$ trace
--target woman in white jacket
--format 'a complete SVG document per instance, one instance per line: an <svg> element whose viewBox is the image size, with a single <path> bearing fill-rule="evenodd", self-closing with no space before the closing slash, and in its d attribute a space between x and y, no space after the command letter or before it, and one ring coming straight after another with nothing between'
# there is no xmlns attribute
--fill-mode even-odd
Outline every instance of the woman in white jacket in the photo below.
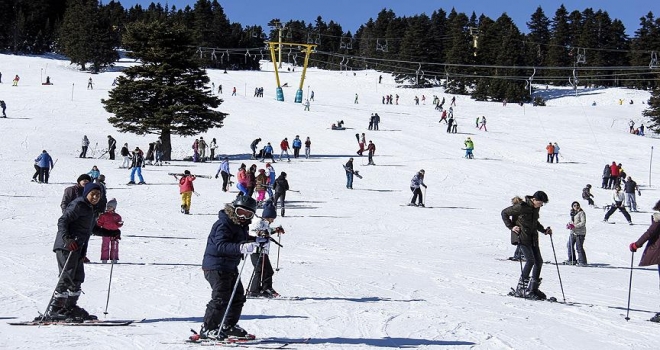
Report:
<svg viewBox="0 0 660 350"><path fill-rule="evenodd" d="M630 225L632 225L631 217L625 208L624 203L625 195L620 186L616 184L613 194L613 202L606 214L605 213L604 222L608 222L609 217L614 213L617 209L620 210Z"/></svg>
<svg viewBox="0 0 660 350"><path fill-rule="evenodd" d="M583 247L586 234L586 214L581 208L579 202L575 201L572 205L570 213L571 220L567 225L567 227L570 231L569 239L567 244L568 252L568 260L563 263L573 265L585 266L587 262L586 254ZM576 249L577 251L577 257L576 254Z"/></svg>

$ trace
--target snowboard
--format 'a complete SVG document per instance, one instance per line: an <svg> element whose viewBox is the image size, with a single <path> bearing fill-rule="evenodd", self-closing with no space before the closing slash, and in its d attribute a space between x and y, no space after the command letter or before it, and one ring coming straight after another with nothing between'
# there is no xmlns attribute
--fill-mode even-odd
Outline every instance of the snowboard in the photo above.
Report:
<svg viewBox="0 0 660 350"><path fill-rule="evenodd" d="M359 173L359 171L353 171L353 173L357 178L361 179L363 178ZM343 165L344 170L348 172L349 171L346 166L347 165Z"/></svg>

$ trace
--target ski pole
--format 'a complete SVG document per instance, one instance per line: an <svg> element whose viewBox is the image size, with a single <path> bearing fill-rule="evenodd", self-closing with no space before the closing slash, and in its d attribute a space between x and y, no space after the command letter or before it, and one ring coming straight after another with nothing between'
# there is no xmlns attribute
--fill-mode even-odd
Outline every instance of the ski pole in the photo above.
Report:
<svg viewBox="0 0 660 350"><path fill-rule="evenodd" d="M278 239L277 243L278 247L277 254L276 267L276 271L277 271L281 270L279 268L280 252L281 246L282 248L281 241L281 233L278 232Z"/></svg>
<svg viewBox="0 0 660 350"><path fill-rule="evenodd" d="M57 280L56 288L54 289L50 299L48 303L48 305L44 313L43 313L40 321L44 320L48 312L49 307L50 309L51 301L52 301L57 289L57 285L59 285L66 271L69 264L70 259L73 254L73 252L69 252L68 256L58 277L58 282Z"/></svg>
<svg viewBox="0 0 660 350"><path fill-rule="evenodd" d="M233 288L232 293L229 300L224 314L220 325L218 329L221 331L225 324L229 311L237 290L237 288L240 283L240 279L241 275L246 263L248 253L243 256L244 261L239 272L239 273L236 278L236 281Z"/></svg>
<svg viewBox="0 0 660 350"><path fill-rule="evenodd" d="M555 263L555 264L557 271L560 284L560 286L562 293L563 300L564 304L566 302L563 288L563 284L562 282L558 264L556 254L552 236L552 234L550 234L551 245L552 247Z"/></svg>
<svg viewBox="0 0 660 350"><path fill-rule="evenodd" d="M523 294L524 298L527 299L527 295L524 291L525 290L527 289L527 284L526 284L524 279L523 278L523 266L521 254L522 254L522 250L519 244L519 246L516 248L521 250L519 256L519 260L521 272L520 280L522 284L523 288Z"/></svg>
<svg viewBox="0 0 660 350"><path fill-rule="evenodd" d="M629 316L630 306L631 292L632 280L633 272L634 256L634 252L632 252L631 257L630 275L629 282L628 300L627 303L627 310L625 320L628 321L630 320Z"/></svg>
<svg viewBox="0 0 660 350"><path fill-rule="evenodd" d="M261 258L261 256L260 256L255 265L255 267L252 272L251 276L245 291L245 295L247 295L249 292L251 288L252 284L252 282L256 273L256 266L258 265Z"/></svg>
<svg viewBox="0 0 660 350"><path fill-rule="evenodd" d="M113 272L114 262L116 260L112 259L111 262L111 269L109 279L108 289L106 303L104 314L105 315L107 316L108 312L107 313L109 302L109 301L111 286Z"/></svg>

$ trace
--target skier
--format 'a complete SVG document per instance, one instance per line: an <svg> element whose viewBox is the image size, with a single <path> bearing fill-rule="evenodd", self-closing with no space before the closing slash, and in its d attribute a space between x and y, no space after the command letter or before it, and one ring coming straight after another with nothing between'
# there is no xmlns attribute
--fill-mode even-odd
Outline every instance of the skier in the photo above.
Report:
<svg viewBox="0 0 660 350"><path fill-rule="evenodd" d="M292 145L294 153L294 158L298 158L299 157L299 153L302 146L302 142L299 137L297 134L292 142Z"/></svg>
<svg viewBox="0 0 660 350"><path fill-rule="evenodd" d="M553 163L554 151L554 147L551 141L546 147L547 155L546 163Z"/></svg>
<svg viewBox="0 0 660 350"><path fill-rule="evenodd" d="M163 146L161 141L160 138L154 143L155 164L157 166L162 166L163 157L164 155Z"/></svg>
<svg viewBox="0 0 660 350"><path fill-rule="evenodd" d="M86 158L86 154L90 143L86 135L85 134L82 140L82 148L79 158Z"/></svg>
<svg viewBox="0 0 660 350"><path fill-rule="evenodd" d="M93 89L93 81L91 77L88 80L87 89L90 90L88 89Z"/></svg>
<svg viewBox="0 0 660 350"><path fill-rule="evenodd" d="M192 146L193 152L192 162L198 162L200 158L199 157L199 139L195 139Z"/></svg>
<svg viewBox="0 0 660 350"><path fill-rule="evenodd" d="M593 207L594 205L593 196L590 192L592 186L589 184L587 184L585 188L582 191L582 198L588 201L588 205L589 205Z"/></svg>
<svg viewBox="0 0 660 350"><path fill-rule="evenodd" d="M576 200L572 204L572 208L570 212L571 220L567 225L567 227L570 231L569 239L567 243L568 253L568 259L563 263L570 265L586 266L587 262L586 254L584 250L584 243L586 232L586 213L581 209L580 205ZM577 259L575 252L577 249Z"/></svg>
<svg viewBox="0 0 660 350"><path fill-rule="evenodd" d="M474 158L473 154L474 144L470 137L466 137L468 138L464 141L465 151L465 158L472 159Z"/></svg>
<svg viewBox="0 0 660 350"><path fill-rule="evenodd" d="M270 199L272 199L274 195L272 189L275 184L276 176L276 172L274 168L271 164L272 163L266 163L266 171L269 179L267 188L266 189Z"/></svg>
<svg viewBox="0 0 660 350"><path fill-rule="evenodd" d="M236 91L237 93L236 87L233 87L232 94L231 96L236 96Z"/></svg>
<svg viewBox="0 0 660 350"><path fill-rule="evenodd" d="M601 188L605 189L609 189L611 188L609 184L609 182L611 174L611 169L609 165L607 163L604 167L604 169L602 175L602 184Z"/></svg>
<svg viewBox="0 0 660 350"><path fill-rule="evenodd" d="M368 165L375 165L374 160L373 162L373 157L375 153L376 147L374 143L370 140L368 146L367 145L368 157Z"/></svg>
<svg viewBox="0 0 660 350"><path fill-rule="evenodd" d="M257 206L262 207L265 199L266 189L268 187L270 180L264 169L258 169L259 174L255 177L255 190L257 193Z"/></svg>
<svg viewBox="0 0 660 350"><path fill-rule="evenodd" d="M624 205L625 195L621 190L621 186L616 186L613 192L612 198L613 202L605 215L603 222L608 222L609 217L618 209L619 209L626 219L631 226L633 224L631 218L629 214L626 210Z"/></svg>
<svg viewBox="0 0 660 350"><path fill-rule="evenodd" d="M71 202L77 198L82 196L85 185L92 181L90 175L86 174L81 174L77 179L75 184L66 188L65 188L61 202L60 206L63 214L68 206Z"/></svg>
<svg viewBox="0 0 660 350"><path fill-rule="evenodd" d="M205 162L206 160L206 152L207 144L203 137L200 137L199 140L199 158L201 162Z"/></svg>
<svg viewBox="0 0 660 350"><path fill-rule="evenodd" d="M483 129L482 128L487 132L486 124L487 122L485 116L482 116L481 119L481 126L480 124L479 130Z"/></svg>
<svg viewBox="0 0 660 350"><path fill-rule="evenodd" d="M374 119L373 130L379 130L380 116L376 113L374 113Z"/></svg>
<svg viewBox="0 0 660 350"><path fill-rule="evenodd" d="M362 156L363 153L365 149L366 139L365 133L362 133L361 137L360 137L358 142L359 144L359 149L357 152L358 155Z"/></svg>
<svg viewBox="0 0 660 350"><path fill-rule="evenodd" d="M314 91L311 91L310 99L309 99L310 101L314 101L315 94Z"/></svg>
<svg viewBox="0 0 660 350"><path fill-rule="evenodd" d="M38 182L47 184L49 179L49 172L54 168L54 164L52 158L45 149L41 153L35 160L35 161L39 167L39 173Z"/></svg>
<svg viewBox="0 0 660 350"><path fill-rule="evenodd" d="M120 151L120 155L123 157L123 161L121 167L119 168L129 168L131 158L132 158L129 151L127 142L125 143L121 149Z"/></svg>
<svg viewBox="0 0 660 350"><path fill-rule="evenodd" d="M451 102L450 106L456 106L456 100L455 96L453 96ZM444 103L444 99L443 97L443 101Z"/></svg>
<svg viewBox="0 0 660 350"><path fill-rule="evenodd" d="M212 142L211 140L209 147L210 151L210 161L216 160L215 159L215 150L218 148L216 138L212 138Z"/></svg>
<svg viewBox="0 0 660 350"><path fill-rule="evenodd" d="M539 210L544 204L548 202L548 197L546 193L542 191L537 191L531 196L526 196L524 201L506 208L500 213L505 226L515 233L519 244L526 258L526 263L523 269L516 290L509 295L527 298L535 300L546 300L546 295L538 289L541 282L540 274L543 262L539 247L538 232L542 232L547 235L551 235L553 230L549 227L545 228L539 221ZM533 275L529 280L530 271ZM511 220L515 217L515 222Z"/></svg>
<svg viewBox="0 0 660 350"><path fill-rule="evenodd" d="M3 118L7 118L6 114L5 110L6 112L6 104L4 100L0 100L0 108L2 108Z"/></svg>
<svg viewBox="0 0 660 350"><path fill-rule="evenodd" d="M427 188L423 181L424 179L425 172L422 168L418 173L414 175L411 181L410 189L413 193L413 196L409 206L415 206L424 207L423 195L420 186ZM419 198L418 204L414 204L418 196Z"/></svg>
<svg viewBox="0 0 660 350"><path fill-rule="evenodd" d="M639 194L639 189L637 183L628 175L624 184L624 188L626 203L630 209L631 212L637 212L636 193L637 191Z"/></svg>
<svg viewBox="0 0 660 350"><path fill-rule="evenodd" d="M270 158L272 163L273 163L277 162L274 160L273 151L274 151L272 146L270 142L268 142L266 146L262 149L262 159L259 161L264 162L266 158Z"/></svg>
<svg viewBox="0 0 660 350"><path fill-rule="evenodd" d="M277 178L273 186L274 194L273 202L275 206L280 199L281 207L281 216L285 216L285 201L286 193L289 189L289 185L287 179L286 180L287 175L285 172L281 172L281 173Z"/></svg>
<svg viewBox="0 0 660 350"><path fill-rule="evenodd" d="M13 86L17 86L18 83L20 79L19 75L17 74L13 80Z"/></svg>
<svg viewBox="0 0 660 350"><path fill-rule="evenodd" d="M218 89L218 93L221 94L222 94L222 84L219 84Z"/></svg>
<svg viewBox="0 0 660 350"><path fill-rule="evenodd" d="M230 177L233 176L230 172L229 168L228 157L224 157L222 162L215 176L216 180L218 178L218 174L222 175L223 182L222 187L222 191L225 192L229 191L229 187L228 186Z"/></svg>
<svg viewBox="0 0 660 350"><path fill-rule="evenodd" d="M247 173L246 164L242 163L241 164L238 170L237 177L237 187L240 191L238 196L242 196L240 195L247 196L248 194L248 178Z"/></svg>
<svg viewBox="0 0 660 350"><path fill-rule="evenodd" d="M137 173L139 180L139 185L146 184L144 180L141 173L141 169L144 164L144 159L142 151L137 146L136 149L133 151L131 167L130 182L127 184L130 185L135 184L135 174Z"/></svg>
<svg viewBox="0 0 660 350"><path fill-rule="evenodd" d="M450 116L448 120L447 121L447 128L446 132L449 133L451 133L455 120L453 116L454 115Z"/></svg>
<svg viewBox="0 0 660 350"><path fill-rule="evenodd" d="M610 175L608 188L613 188L619 185L620 181L619 177L620 173L619 168L620 170L620 166L616 164L617 163L613 161L610 166Z"/></svg>
<svg viewBox="0 0 660 350"><path fill-rule="evenodd" d="M196 176L191 174L189 170L185 170L184 175L180 179L174 174L175 179L179 182L179 189L181 197L182 202L181 207L181 212L188 215L191 207L191 201L194 190L194 186L193 181L196 180Z"/></svg>
<svg viewBox="0 0 660 350"><path fill-rule="evenodd" d="M634 132L634 128L635 122L631 119L628 124L629 124L629 132L632 133Z"/></svg>
<svg viewBox="0 0 660 350"><path fill-rule="evenodd" d="M251 159L255 160L257 159L256 155L256 151L258 143L261 142L261 138L258 138L254 140L253 141L250 146L250 147L252 151L252 157Z"/></svg>
<svg viewBox="0 0 660 350"><path fill-rule="evenodd" d="M81 293L81 285L85 279L84 262L89 239L92 233L93 226L96 221L94 206L101 200L101 189L99 185L94 183L87 183L84 188L82 196L76 199L68 206L58 221L58 230L53 247L61 275L51 299L45 315L36 317L34 321L69 320L76 322L98 319L95 315L90 315L87 311L76 305ZM94 234L104 234L100 231Z"/></svg>
<svg viewBox="0 0 660 350"><path fill-rule="evenodd" d="M119 229L123 226L123 221L120 215L116 213L117 201L113 198L107 202L105 213L101 214L98 219L94 231L97 235L99 231L110 231L107 236L102 236L101 259L102 263L106 264L108 259L113 263L117 263L119 255L118 254L118 247L121 233Z"/></svg>
<svg viewBox="0 0 660 350"><path fill-rule="evenodd" d="M310 111L310 103L309 99L305 99L307 100L303 103L304 109L304 111Z"/></svg>
<svg viewBox="0 0 660 350"><path fill-rule="evenodd" d="M307 137L305 143L305 153L306 159L309 159L310 155L311 147L311 142L310 137Z"/></svg>
<svg viewBox="0 0 660 350"><path fill-rule="evenodd" d="M110 161L115 159L115 152L114 154L116 147L116 140L110 135L107 136L108 140L108 151Z"/></svg>
<svg viewBox="0 0 660 350"><path fill-rule="evenodd" d="M271 200L267 200L264 205L260 222L257 225L254 230L257 236L255 239L260 245L256 252L250 255L254 269L247 296L252 297L256 297L275 298L281 296L273 288L273 278L274 272L269 257L269 252L270 238L273 233L281 234L285 232L281 226L272 229L270 226L277 216L275 207Z"/></svg>
<svg viewBox="0 0 660 350"><path fill-rule="evenodd" d="M560 148L557 143L558 142L554 142L553 145L553 157L556 163L560 162L559 161L559 154Z"/></svg>
<svg viewBox="0 0 660 350"><path fill-rule="evenodd" d="M213 339L238 338L248 338L249 334L237 324L245 301L244 288L240 280L240 274L238 267L244 255L253 253L260 245L255 242L247 242L249 226L256 210L256 201L249 197L239 195L232 203L228 203L218 214L218 219L213 225L207 241L202 264L205 278L212 288L212 298L207 304L203 322L199 333L201 338Z"/></svg>
<svg viewBox="0 0 660 350"><path fill-rule="evenodd" d="M255 189L256 183L256 176L257 168L256 164L252 164L246 173L247 177L247 195L251 197L252 197L253 194Z"/></svg>
<svg viewBox="0 0 660 350"><path fill-rule="evenodd" d="M629 248L631 252L635 252L644 245L647 241L648 243L640 259L639 266L643 266L658 265L658 270L660 273L660 239L658 239L660 236L660 201L658 201L653 208L655 212L652 216L652 223L645 233L640 236L637 241L630 244ZM660 312L658 312L649 320L653 322L660 322Z"/></svg>
<svg viewBox="0 0 660 350"><path fill-rule="evenodd" d="M281 151L280 155L279 160L282 161L282 155L285 154L286 154L288 160L290 163L290 157L288 151L289 147L288 138L284 138L281 142L280 145Z"/></svg>
<svg viewBox="0 0 660 350"><path fill-rule="evenodd" d="M94 165L91 170L87 173L91 178L91 182L95 182L99 177L101 175L100 171L96 165Z"/></svg>
<svg viewBox="0 0 660 350"><path fill-rule="evenodd" d="M515 261L526 261L524 254L519 243L518 234L512 230L510 231L511 239L511 244L517 247L513 256L508 258L508 260ZM520 204L525 200L518 196L514 196L511 201L512 205ZM517 221L517 216L513 216L511 219L512 223Z"/></svg>
<svg viewBox="0 0 660 350"><path fill-rule="evenodd" d="M348 162L345 165L345 169L347 181L346 186L347 189L353 189L352 187L354 171L353 164L353 158L349 158Z"/></svg>
<svg viewBox="0 0 660 350"><path fill-rule="evenodd" d="M358 94L356 93L355 95L354 104L358 104Z"/></svg>

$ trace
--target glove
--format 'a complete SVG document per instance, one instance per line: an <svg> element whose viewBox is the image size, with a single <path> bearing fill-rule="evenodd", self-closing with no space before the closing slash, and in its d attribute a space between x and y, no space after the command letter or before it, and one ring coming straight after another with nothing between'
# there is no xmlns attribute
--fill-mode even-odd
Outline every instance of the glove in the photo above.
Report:
<svg viewBox="0 0 660 350"><path fill-rule="evenodd" d="M552 229L549 227L543 232L547 235L552 235Z"/></svg>
<svg viewBox="0 0 660 350"><path fill-rule="evenodd" d="M636 244L636 242L634 242L629 245L629 248L631 252L636 252L638 248Z"/></svg>
<svg viewBox="0 0 660 350"><path fill-rule="evenodd" d="M65 242L65 247L70 251L74 251L78 249L79 247L75 239L65 239L64 244Z"/></svg>
<svg viewBox="0 0 660 350"><path fill-rule="evenodd" d="M219 177L217 173L215 176L215 179L219 179L217 178Z"/></svg>
<svg viewBox="0 0 660 350"><path fill-rule="evenodd" d="M427 188L427 185L423 184L423 187L426 188Z"/></svg>
<svg viewBox="0 0 660 350"><path fill-rule="evenodd" d="M259 246L259 243L255 242L247 242L249 243L244 243L240 245L240 250L241 254L250 254L254 253Z"/></svg>
<svg viewBox="0 0 660 350"><path fill-rule="evenodd" d="M572 223L568 223L566 226L567 229L572 230L575 228L574 224Z"/></svg>
<svg viewBox="0 0 660 350"><path fill-rule="evenodd" d="M284 234L285 232L285 231L282 226L279 226L275 228L274 231L279 234Z"/></svg>

